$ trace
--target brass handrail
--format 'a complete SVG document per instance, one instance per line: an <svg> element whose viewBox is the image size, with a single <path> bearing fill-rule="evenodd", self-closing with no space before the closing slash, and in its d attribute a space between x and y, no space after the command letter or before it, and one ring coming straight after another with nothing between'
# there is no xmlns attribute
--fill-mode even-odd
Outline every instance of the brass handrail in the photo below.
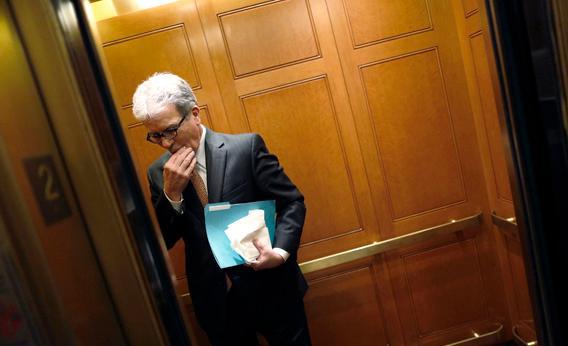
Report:
<svg viewBox="0 0 568 346"><path fill-rule="evenodd" d="M536 340L528 341L528 342L523 339L518 333L517 330L518 326L516 324L512 329L512 333L514 337L521 345L528 346L533 346L538 345L538 342Z"/></svg>
<svg viewBox="0 0 568 346"><path fill-rule="evenodd" d="M450 221L446 223L407 234L400 236L380 241L376 241L370 244L301 263L300 267L303 273L308 273L350 262L405 246L415 244L441 235L453 233L472 227L477 226L481 223L481 218L482 212L475 215L460 219Z"/></svg>
<svg viewBox="0 0 568 346"><path fill-rule="evenodd" d="M388 251L405 246L415 244L441 235L453 233L472 227L480 225L482 212L460 219L450 221L446 223L382 241L375 242L371 244L312 260L301 263L300 268L304 274L353 261L359 259ZM181 295L182 299L190 299L189 292Z"/></svg>
<svg viewBox="0 0 568 346"><path fill-rule="evenodd" d="M518 240L518 227L516 222L516 218L514 217L505 218L498 215L493 211L491 215L492 222L497 228L500 232L509 237L513 239Z"/></svg>
<svg viewBox="0 0 568 346"><path fill-rule="evenodd" d="M506 218L497 215L495 211L493 211L491 215L493 224L497 226L505 227L509 228L513 227L513 228L517 229L518 226L516 221L516 217L512 217Z"/></svg>
<svg viewBox="0 0 568 346"><path fill-rule="evenodd" d="M472 331L473 336L453 343L447 344L444 346L450 346L467 345L471 343L473 345L478 345L481 340L486 340L486 342L491 340L491 338L496 337L498 337L500 332L503 330L503 325L499 324L498 328L496 330L483 334L479 334L474 331ZM492 344L497 341L498 340L493 340Z"/></svg>

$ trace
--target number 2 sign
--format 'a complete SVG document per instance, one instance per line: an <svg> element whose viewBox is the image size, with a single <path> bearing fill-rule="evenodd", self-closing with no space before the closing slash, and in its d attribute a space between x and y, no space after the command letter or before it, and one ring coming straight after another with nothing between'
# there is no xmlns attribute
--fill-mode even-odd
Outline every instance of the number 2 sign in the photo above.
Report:
<svg viewBox="0 0 568 346"><path fill-rule="evenodd" d="M71 215L71 211L67 202L51 155L42 156L24 159L23 161L28 178L34 191L34 194L45 222L48 226L57 222Z"/></svg>

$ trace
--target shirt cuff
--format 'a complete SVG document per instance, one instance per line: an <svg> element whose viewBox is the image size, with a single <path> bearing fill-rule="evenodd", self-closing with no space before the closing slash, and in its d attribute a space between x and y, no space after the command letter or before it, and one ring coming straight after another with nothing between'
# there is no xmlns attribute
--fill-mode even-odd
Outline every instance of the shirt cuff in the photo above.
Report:
<svg viewBox="0 0 568 346"><path fill-rule="evenodd" d="M170 203L174 210L179 214L183 214L183 209L182 204L184 200L182 196L180 201L175 201L171 200L164 190L164 192L163 190L165 196Z"/></svg>
<svg viewBox="0 0 568 346"><path fill-rule="evenodd" d="M286 251L280 248L273 248L273 250L279 254L284 260L285 263L288 258L289 258L290 254Z"/></svg>

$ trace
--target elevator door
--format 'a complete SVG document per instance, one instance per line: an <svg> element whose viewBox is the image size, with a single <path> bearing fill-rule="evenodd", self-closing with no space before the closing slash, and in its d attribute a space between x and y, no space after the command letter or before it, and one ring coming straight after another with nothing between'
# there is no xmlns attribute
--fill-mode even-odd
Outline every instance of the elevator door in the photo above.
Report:
<svg viewBox="0 0 568 346"><path fill-rule="evenodd" d="M504 297L492 236L482 164L452 1L368 1L314 0L260 1L199 0L179 2L116 16L97 22L102 47L122 124L141 179L145 183L145 170L162 150L145 142L145 128L131 116L131 96L137 84L156 71L171 71L185 78L195 90L204 122L214 130L238 133L251 131L262 133L270 150L277 154L289 176L305 194L308 213L299 256L311 285L305 301L314 345L441 345L485 334L498 339L499 324L506 323ZM179 284L179 294L188 297L181 243L170 254ZM354 260L327 267L325 257L339 258L352 255ZM383 250L366 256L356 255L379 247Z"/></svg>

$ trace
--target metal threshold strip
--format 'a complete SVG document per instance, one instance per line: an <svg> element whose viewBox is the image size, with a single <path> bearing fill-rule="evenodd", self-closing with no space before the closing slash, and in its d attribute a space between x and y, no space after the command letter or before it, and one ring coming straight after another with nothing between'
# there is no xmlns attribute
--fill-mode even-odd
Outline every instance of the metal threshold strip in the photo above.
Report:
<svg viewBox="0 0 568 346"><path fill-rule="evenodd" d="M339 265L363 258L371 256L402 247L418 243L443 235L457 232L462 230L480 225L482 212L460 219L450 221L446 223L407 234L366 245L327 256L301 263L300 268L304 274Z"/></svg>
<svg viewBox="0 0 568 346"><path fill-rule="evenodd" d="M527 341L518 333L519 326L515 325L512 329L513 336L517 343L523 346L533 346L538 345L538 341L536 340Z"/></svg>
<svg viewBox="0 0 568 346"><path fill-rule="evenodd" d="M502 324L498 324L496 329L487 333L482 334L472 331L472 337L464 339L453 343L447 344L444 346L474 345L484 345L495 344L499 342L500 338L500 334L503 329L504 328Z"/></svg>

